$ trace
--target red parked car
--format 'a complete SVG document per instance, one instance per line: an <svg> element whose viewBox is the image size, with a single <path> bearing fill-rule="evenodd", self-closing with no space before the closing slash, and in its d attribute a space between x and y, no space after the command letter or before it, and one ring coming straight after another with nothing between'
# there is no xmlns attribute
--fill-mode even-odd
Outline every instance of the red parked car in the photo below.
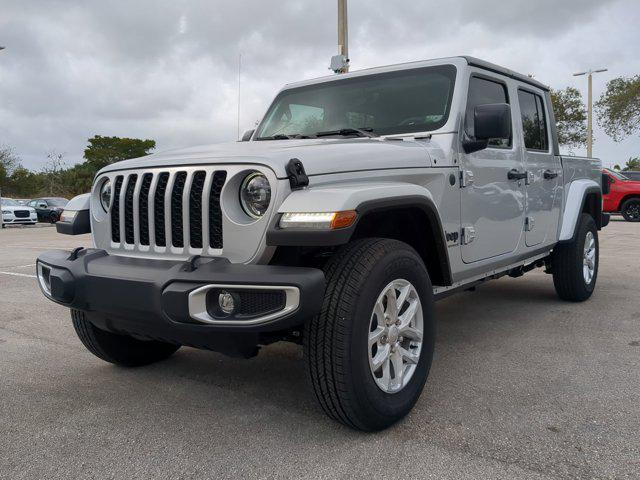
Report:
<svg viewBox="0 0 640 480"><path fill-rule="evenodd" d="M607 169L602 172L609 177L610 185L610 192L603 195L603 211L609 213L620 213L627 221L636 222L640 222L640 181L628 179L624 174Z"/></svg>

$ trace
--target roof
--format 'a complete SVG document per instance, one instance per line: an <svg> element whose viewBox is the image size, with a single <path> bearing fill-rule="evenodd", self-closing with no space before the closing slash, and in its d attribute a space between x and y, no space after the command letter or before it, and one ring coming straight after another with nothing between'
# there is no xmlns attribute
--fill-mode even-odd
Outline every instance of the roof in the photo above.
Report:
<svg viewBox="0 0 640 480"><path fill-rule="evenodd" d="M550 90L549 86L545 85L529 76L521 74L501 66L470 56L462 56L470 66L473 66L501 74L522 82L526 83L546 91Z"/></svg>
<svg viewBox="0 0 640 480"><path fill-rule="evenodd" d="M284 89L294 88L329 81L333 81L346 78L362 76L401 70L405 67L418 68L425 66L438 65L448 62L460 65L464 61L469 65L491 71L539 88L548 92L549 87L526 75L520 74L504 67L470 56L458 56L456 57L449 57L427 60L416 61L369 68L338 75L331 75L290 83L285 85Z"/></svg>

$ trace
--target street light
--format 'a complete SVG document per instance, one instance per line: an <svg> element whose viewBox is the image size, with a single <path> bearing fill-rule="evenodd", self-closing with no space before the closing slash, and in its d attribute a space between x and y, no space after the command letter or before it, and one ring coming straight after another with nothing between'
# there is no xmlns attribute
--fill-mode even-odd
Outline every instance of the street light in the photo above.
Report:
<svg viewBox="0 0 640 480"><path fill-rule="evenodd" d="M579 76L588 75L588 114L587 137L587 157L592 157L593 132L592 123L592 112L593 108L592 95L592 77L594 73L600 73L608 71L608 69L602 69L590 70L582 72L574 73L573 76Z"/></svg>

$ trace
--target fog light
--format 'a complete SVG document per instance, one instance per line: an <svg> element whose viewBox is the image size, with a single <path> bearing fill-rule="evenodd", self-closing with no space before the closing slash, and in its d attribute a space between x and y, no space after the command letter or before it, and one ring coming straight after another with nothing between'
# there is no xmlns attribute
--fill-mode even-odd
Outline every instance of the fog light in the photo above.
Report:
<svg viewBox="0 0 640 480"><path fill-rule="evenodd" d="M218 301L219 307L222 312L227 315L231 315L235 310L236 306L235 305L235 301L234 296L230 293L225 291L221 291L218 297Z"/></svg>

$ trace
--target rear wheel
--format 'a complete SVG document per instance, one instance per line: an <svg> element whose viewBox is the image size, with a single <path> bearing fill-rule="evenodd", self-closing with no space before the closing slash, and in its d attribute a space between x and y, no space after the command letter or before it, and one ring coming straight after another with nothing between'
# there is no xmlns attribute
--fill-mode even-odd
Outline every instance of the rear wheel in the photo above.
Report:
<svg viewBox="0 0 640 480"><path fill-rule="evenodd" d="M133 367L147 365L167 358L180 348L181 346L157 341L147 341L139 340L129 336L112 333L98 328L86 319L84 312L76 310L71 310L71 315L74 327L78 336L86 348L97 357L105 361L123 366Z"/></svg>
<svg viewBox="0 0 640 480"><path fill-rule="evenodd" d="M552 269L554 285L560 299L577 302L587 300L593 293L597 278L599 263L599 245L597 228L593 217L588 214L582 214L576 227L576 232L574 240L568 243L557 245L552 254Z"/></svg>
<svg viewBox="0 0 640 480"><path fill-rule="evenodd" d="M625 201L621 207L621 213L625 220L631 222L640 222L640 199L636 198L632 198Z"/></svg>
<svg viewBox="0 0 640 480"><path fill-rule="evenodd" d="M393 424L409 413L420 396L429 373L434 350L435 328L432 285L422 260L410 246L401 242L387 239L365 239L347 245L333 257L325 269L327 286L321 314L307 322L304 335L307 372L317 400L325 412L334 419L350 427L367 431L381 430Z"/></svg>

